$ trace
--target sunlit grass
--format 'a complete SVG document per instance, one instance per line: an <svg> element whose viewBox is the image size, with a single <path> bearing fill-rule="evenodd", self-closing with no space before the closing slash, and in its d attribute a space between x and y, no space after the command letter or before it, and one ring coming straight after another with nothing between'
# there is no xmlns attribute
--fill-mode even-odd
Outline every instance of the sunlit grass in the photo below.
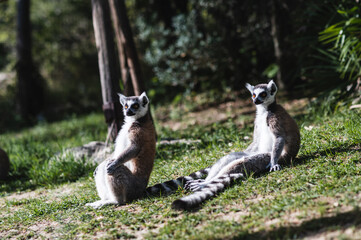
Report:
<svg viewBox="0 0 361 240"><path fill-rule="evenodd" d="M353 229L348 237L354 237L360 233L361 215L359 208L361 204L361 122L360 113L345 111L326 118L315 117L306 121L298 120L301 129L302 145L297 159L291 164L283 167L282 171L265 174L257 177L251 175L246 181L240 181L203 205L194 212L178 212L170 208L172 201L189 193L180 189L172 195L140 199L123 206L108 206L98 210L85 207L85 203L94 201L98 198L92 176L93 165L74 163L71 158L58 162L54 166L48 163L53 154L67 148L81 145L93 140L104 140L106 128L101 115L93 115L83 118L73 118L68 121L40 126L20 132L0 136L2 147L8 152L12 161L11 181L1 183L0 238L84 238L88 239L101 238L195 239L228 239L232 238L257 239L267 238L274 239L288 239L317 234L321 228L326 233L340 231L336 236L343 236L344 229ZM158 125L158 138L166 137L200 139L201 143L190 145L158 145L154 170L151 176L150 185L190 173L201 168L208 166L227 153L244 149L251 142L243 137L252 135L252 125L240 129L230 122L206 127L196 126L181 132L173 132Z"/></svg>

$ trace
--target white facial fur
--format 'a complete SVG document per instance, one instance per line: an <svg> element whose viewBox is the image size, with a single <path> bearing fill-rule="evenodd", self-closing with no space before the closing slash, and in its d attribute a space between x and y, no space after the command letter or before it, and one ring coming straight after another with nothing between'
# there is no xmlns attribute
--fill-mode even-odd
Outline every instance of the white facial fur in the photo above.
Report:
<svg viewBox="0 0 361 240"><path fill-rule="evenodd" d="M275 101L275 96L277 92L277 87L273 80L271 80L267 85L265 84L254 86L251 85L247 83L246 88L251 92L253 101L257 106L262 105L260 106L266 107L268 106ZM267 95L264 94L266 93ZM261 96L264 95L266 96Z"/></svg>
<svg viewBox="0 0 361 240"><path fill-rule="evenodd" d="M247 89L252 93L250 94L253 94L254 86L250 85L249 83L245 83L247 84L245 85Z"/></svg>
<svg viewBox="0 0 361 240"><path fill-rule="evenodd" d="M123 107L123 112L126 119L131 119L135 120L145 116L148 110L149 100L145 92L144 92L138 97L127 97L121 94L119 94L118 93L120 102ZM130 115L133 114L135 115Z"/></svg>

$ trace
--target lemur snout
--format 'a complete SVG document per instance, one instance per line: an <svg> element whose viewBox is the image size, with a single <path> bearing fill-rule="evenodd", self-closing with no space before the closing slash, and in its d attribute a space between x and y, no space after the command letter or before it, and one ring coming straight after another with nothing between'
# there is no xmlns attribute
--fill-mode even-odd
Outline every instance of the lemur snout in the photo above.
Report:
<svg viewBox="0 0 361 240"><path fill-rule="evenodd" d="M264 103L262 102L264 101L262 101L257 98L253 100L255 101L253 102L257 105Z"/></svg>
<svg viewBox="0 0 361 240"><path fill-rule="evenodd" d="M135 114L133 111L129 110L126 112L127 117L128 116L134 116Z"/></svg>

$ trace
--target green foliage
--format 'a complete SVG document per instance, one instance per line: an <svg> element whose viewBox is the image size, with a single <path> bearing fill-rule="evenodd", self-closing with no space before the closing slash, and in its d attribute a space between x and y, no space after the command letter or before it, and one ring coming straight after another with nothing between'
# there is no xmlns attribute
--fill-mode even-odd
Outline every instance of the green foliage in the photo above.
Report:
<svg viewBox="0 0 361 240"><path fill-rule="evenodd" d="M160 86L175 86L187 93L191 91L203 91L214 89L221 91L227 88L240 89L246 79L264 78L262 73L272 62L272 42L268 32L270 27L266 24L267 20L262 10L258 11L254 8L256 4L248 2L234 1L221 2L217 1L188 1L188 6L185 11L176 6L171 6L167 10L173 13L168 24L168 18L164 19L166 14L161 11L157 11L157 7L151 5L156 11L150 11L148 7L143 6L142 1L134 1L134 5L128 6L134 9L134 14L131 10L130 18L135 24L136 33L139 44L144 55L144 60L152 69L156 77L150 85L160 90L162 95L165 95Z"/></svg>
<svg viewBox="0 0 361 240"><path fill-rule="evenodd" d="M344 9L342 8L336 11L342 16L343 20L334 24L330 26L320 33L319 39L322 43L327 44L333 44L332 48L328 50L334 53L339 56L338 57L339 68L337 69L341 74L341 79L347 79L353 81L361 75L361 31L360 33L361 25L361 18L360 20L361 9L358 5L350 9Z"/></svg>
<svg viewBox="0 0 361 240"><path fill-rule="evenodd" d="M58 102L62 99L73 109L77 106L84 108L100 103L100 86L98 74L97 52L94 42L94 38L91 14L91 4L87 1L39 1L33 0L31 8L31 17L33 28L33 54L35 62L39 64L43 77L48 80L47 85L51 94L48 95L48 99ZM54 94L60 100L53 98Z"/></svg>
<svg viewBox="0 0 361 240"><path fill-rule="evenodd" d="M90 2L79 0L51 1L31 0L30 14L32 29L32 49L33 59L42 76L45 80L45 108L39 119L55 120L74 113L80 114L98 109L101 103L101 95L98 71L97 54L94 38ZM1 1L0 6L0 72L14 72L16 63L16 1ZM0 115L7 116L10 124L1 125L1 132L12 127L11 122L21 123L21 119L16 114L16 106L17 100L15 88L16 80L5 79L14 91L7 91L0 94Z"/></svg>
<svg viewBox="0 0 361 240"><path fill-rule="evenodd" d="M361 36L360 32L361 26L361 22L360 18L361 8L352 1L346 1L336 6L331 5L331 11L334 15L332 21L328 23L328 27L319 33L319 40L323 45L318 48L319 53L318 58L321 62L318 66L315 77L319 76L319 78L313 86L320 92L311 109L315 111L320 111L326 114L332 114L338 110L340 106L347 106L358 103L361 99L358 99L361 90L360 85L360 81L361 67L360 63L361 59Z"/></svg>
<svg viewBox="0 0 361 240"><path fill-rule="evenodd" d="M167 101L178 101L181 95L191 96L195 93L208 92L218 95L229 89L242 90L245 82L258 83L277 76L282 69L275 56L274 43L272 36L271 16L274 3L282 48L282 52L286 59L283 67L285 83L291 95L293 90L300 90L302 96L317 96L340 91L329 104L332 113L338 104L356 88L355 80L360 74L360 49L359 20L360 8L354 0L293 1L287 2L277 0L264 2L231 0L227 1L211 0L159 1L127 0L126 4L149 93L154 103L163 103ZM46 108L39 119L54 120L73 113L81 114L100 108L101 100L97 61L97 50L94 42L90 2L83 0L46 1L32 0L31 10L33 54L34 61L45 81L46 87ZM16 1L1 1L0 6L0 71L15 71ZM8 120L0 120L1 131L9 129L13 125L17 126L21 121L15 112L16 107L15 82L12 81L12 90L0 95L0 115L6 115ZM328 44L320 44L319 39ZM346 87L352 83L351 89ZM325 112L329 111L325 105Z"/></svg>
<svg viewBox="0 0 361 240"><path fill-rule="evenodd" d="M15 52L12 45L15 41L15 32L16 26L14 21L15 9L15 4L9 4L7 0L6 2L1 2L0 5L0 57L0 69L4 69L8 70L15 65L13 64L15 63L9 64L10 60L15 57Z"/></svg>

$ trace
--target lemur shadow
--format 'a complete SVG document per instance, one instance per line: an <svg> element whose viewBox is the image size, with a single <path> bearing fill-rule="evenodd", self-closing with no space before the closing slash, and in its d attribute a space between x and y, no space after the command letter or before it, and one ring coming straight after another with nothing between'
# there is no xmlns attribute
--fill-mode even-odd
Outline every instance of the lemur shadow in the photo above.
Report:
<svg viewBox="0 0 361 240"><path fill-rule="evenodd" d="M294 166L307 163L311 160L321 156L326 156L330 154L341 153L353 151L356 151L361 152L361 144L354 144L350 145L348 144L343 144L338 147L334 147L325 149L321 151L317 151L310 153L304 154L298 157L293 161L284 165L289 166Z"/></svg>
<svg viewBox="0 0 361 240"><path fill-rule="evenodd" d="M333 216L320 217L320 218L308 220L297 226L283 226L269 231L263 230L253 233L243 232L236 236L232 239L300 239L300 238L316 236L316 235L328 232L328 229L337 230L345 230L349 227L356 226L357 230L361 228L361 212L359 208L354 208L356 209L346 212L342 213L338 213Z"/></svg>

